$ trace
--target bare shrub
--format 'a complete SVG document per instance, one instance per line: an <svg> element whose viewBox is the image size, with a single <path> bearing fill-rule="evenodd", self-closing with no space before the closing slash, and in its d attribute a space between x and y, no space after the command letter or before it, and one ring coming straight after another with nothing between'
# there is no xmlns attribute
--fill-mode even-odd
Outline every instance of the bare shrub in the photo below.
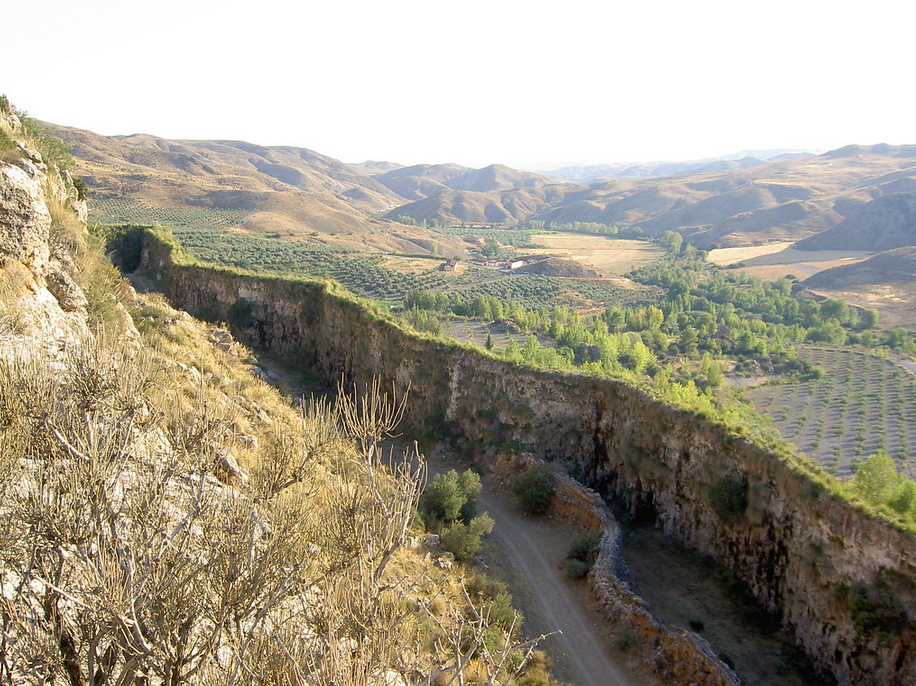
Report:
<svg viewBox="0 0 916 686"><path fill-rule="evenodd" d="M424 461L415 448L401 455L381 451L379 441L394 430L405 402L371 384L363 398L306 405L296 422L274 426L260 443L250 482L230 487L215 479L213 457L230 446L239 405L208 384L168 385L155 356L129 353L87 339L55 364L44 358L0 361L0 513L8 524L0 534L0 620L0 683L137 684L389 684L401 679L419 683L463 681L465 673L487 684L506 684L522 669L533 644L513 640L514 624L503 611L496 624L446 577L411 559L406 542L425 473Z"/></svg>

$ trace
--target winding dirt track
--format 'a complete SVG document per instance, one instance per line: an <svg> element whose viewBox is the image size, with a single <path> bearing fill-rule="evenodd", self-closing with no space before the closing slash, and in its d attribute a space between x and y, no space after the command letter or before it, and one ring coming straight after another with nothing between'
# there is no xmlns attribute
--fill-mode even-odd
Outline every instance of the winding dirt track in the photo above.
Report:
<svg viewBox="0 0 916 686"><path fill-rule="evenodd" d="M560 535L550 527L524 516L508 503L504 494L495 492L486 483L480 497L480 509L489 512L495 523L493 535L509 557L512 567L521 574L534 591L530 596L537 608L523 608L529 614L534 612L540 615L542 622L562 633L549 639L553 646L553 653L558 647L563 653L563 663L578 673L578 679L572 673L567 677L578 686L634 686L611 659L593 627L593 619L582 610L563 579L564 572L543 553L545 536Z"/></svg>
<svg viewBox="0 0 916 686"><path fill-rule="evenodd" d="M527 593L517 593L511 581L509 585L517 605L525 614L537 634L559 632L548 637L542 646L554 660L556 677L574 686L642 686L658 683L650 679L628 677L612 659L607 646L607 625L602 636L597 626L599 620L594 609L590 612L585 609L581 598L576 598L565 581L563 557L569 545L568 530L557 526L544 519L528 517L521 513L510 495L485 478L479 500L479 510L488 512L494 521L493 536L515 580L526 587ZM285 365L271 364L272 368L279 374L282 389L290 395L298 380ZM457 466L439 459L427 459L428 479Z"/></svg>

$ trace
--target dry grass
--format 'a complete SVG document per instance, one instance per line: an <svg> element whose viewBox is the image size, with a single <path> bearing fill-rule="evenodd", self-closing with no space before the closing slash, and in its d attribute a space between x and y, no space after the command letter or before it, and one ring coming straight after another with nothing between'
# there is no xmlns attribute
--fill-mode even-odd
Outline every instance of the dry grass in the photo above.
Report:
<svg viewBox="0 0 916 686"><path fill-rule="evenodd" d="M25 266L14 260L0 266L0 334L15 334L24 333L28 328L28 312L21 299L33 281Z"/></svg>
<svg viewBox="0 0 916 686"><path fill-rule="evenodd" d="M528 250L524 252L535 254L559 256L575 260L606 275L621 275L633 269L656 260L664 254L663 250L648 242L569 233L532 235L532 241L547 248Z"/></svg>
<svg viewBox="0 0 916 686"><path fill-rule="evenodd" d="M432 270L437 271L446 258L428 259L397 256L387 256L383 263L387 268L400 273L418 275L428 272ZM468 267L465 263L459 263L459 273ZM447 272L445 273L454 275L457 272Z"/></svg>
<svg viewBox="0 0 916 686"><path fill-rule="evenodd" d="M778 253L790 247L795 243L791 242L778 242L768 243L763 245L728 248L720 248L712 250L708 253L707 261L722 266L726 266L738 262Z"/></svg>
<svg viewBox="0 0 916 686"><path fill-rule="evenodd" d="M815 292L826 297L844 300L852 305L866 309L874 308L880 312L882 328L904 327L911 328L916 320L916 295L913 282L897 282L893 283L856 285L854 289L815 289Z"/></svg>
<svg viewBox="0 0 916 686"><path fill-rule="evenodd" d="M726 266L742 263L739 270L752 276L773 280L792 274L802 281L821 271L862 261L872 255L862 251L803 251L792 248L793 242L778 242L764 245L734 248L723 248L710 251L707 260L715 265Z"/></svg>

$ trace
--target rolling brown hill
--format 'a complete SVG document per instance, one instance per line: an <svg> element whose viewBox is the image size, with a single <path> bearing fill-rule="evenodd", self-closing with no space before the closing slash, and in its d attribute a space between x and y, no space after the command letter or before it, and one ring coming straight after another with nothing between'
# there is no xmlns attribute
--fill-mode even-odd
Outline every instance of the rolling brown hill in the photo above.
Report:
<svg viewBox="0 0 916 686"><path fill-rule="evenodd" d="M401 252L427 252L434 242L443 250L459 252L465 248L459 239L434 234L416 227L407 237L403 225L377 220L372 216L404 203L404 199L374 179L341 162L307 149L288 147L265 147L238 141L174 141L143 134L109 137L82 130L46 124L53 134L70 143L77 162L76 173L87 181L96 207L108 202L128 203L154 211L175 208L202 210L233 211L239 219L232 228L300 239L320 233L320 240L351 248Z"/></svg>
<svg viewBox="0 0 916 686"><path fill-rule="evenodd" d="M424 164L401 168L373 176L374 179L405 199L411 201L420 200L448 190L447 182L468 172L470 168L459 165L451 164L428 165Z"/></svg>
<svg viewBox="0 0 916 686"><path fill-rule="evenodd" d="M907 246L884 252L859 263L837 267L817 273L804 281L805 286L816 292L835 298L841 298L860 307L879 309L882 326L903 326L912 329L916 318L916 246Z"/></svg>
<svg viewBox="0 0 916 686"><path fill-rule="evenodd" d="M834 290L865 284L887 284L901 282L916 282L916 246L907 246L884 252L864 261L823 271L810 277L805 281L805 285L813 289Z"/></svg>
<svg viewBox="0 0 916 686"><path fill-rule="evenodd" d="M502 165L493 165L480 169L474 169L453 164L438 165L417 165L398 169L374 176L373 178L404 198L413 201L420 200L453 190L458 191L488 193L501 193L523 188L540 188L552 184L549 180L537 174L512 169ZM435 218L431 216L415 216L408 211L400 212L418 220ZM461 221L473 221L467 218L455 217ZM475 205L475 201L469 199L464 201Z"/></svg>
<svg viewBox="0 0 916 686"><path fill-rule="evenodd" d="M519 175L497 166L449 178L430 178L427 172L415 177L407 168L383 176L398 179L397 189L408 192L409 202L387 213L390 218L405 215L419 221L435 219L450 222L492 222L538 220L557 223L590 222L642 227L647 234L657 236L668 230L679 231L700 247L734 247L805 239L833 227L876 198L895 193L916 191L916 146L850 146L823 155L802 157L792 155L764 164L753 164L753 160L739 160L721 165L727 169L643 179L615 179L586 186L569 183L551 183L545 177Z"/></svg>
<svg viewBox="0 0 916 686"><path fill-rule="evenodd" d="M680 232L700 247L752 245L784 240L800 240L835 226L859 207L883 195L901 191L916 183L916 146L852 146L819 156L781 161L739 170L682 175L637 181L615 180L591 185L587 191L543 214L537 218L556 222L587 221L640 226L650 235L659 235L668 229Z"/></svg>
<svg viewBox="0 0 916 686"><path fill-rule="evenodd" d="M571 183L554 183L542 176L497 165L475 170L455 164L401 166L379 161L352 166L306 149L280 146L266 147L238 141L173 141L146 135L108 137L74 129L51 126L53 132L71 143L79 164L78 173L88 181L96 199L128 198L152 207L188 207L243 211L242 229L300 237L311 232L332 236L337 242L402 250L370 236L392 235L391 220L405 215L419 222L437 220L448 223L591 222L642 227L647 234L658 236L668 230L678 231L700 248L760 245L776 241L804 241L799 248L813 248L840 240L836 237L887 236L887 242L871 241L871 251L908 243L909 239L888 238L906 231L906 206L895 194L916 195L916 146L849 146L821 155L801 158L791 155L761 165L751 158L722 162L727 169L650 178L616 179L585 186ZM417 227L418 245L431 244L432 237ZM810 238L831 229L822 239ZM440 245L448 250L462 246Z"/></svg>
<svg viewBox="0 0 916 686"><path fill-rule="evenodd" d="M832 228L797 243L795 247L801 250L856 250L885 251L906 246L916 246L916 192L908 193L892 193L878 198L858 208L844 220Z"/></svg>
<svg viewBox="0 0 916 686"><path fill-rule="evenodd" d="M542 176L533 173L516 170L502 165L495 164L484 168L469 170L457 177L451 179L445 183L449 188L462 191L489 192L508 191L521 188L540 188L552 184L549 180Z"/></svg>
<svg viewBox="0 0 916 686"><path fill-rule="evenodd" d="M76 129L48 125L52 132L72 145L74 154L94 178L88 179L99 191L109 190L108 185L117 187L123 176L150 174L169 177L172 187L179 188L193 179L193 185L199 188L212 187L219 190L301 192L334 197L361 211L372 212L389 209L403 201L382 184L333 159L307 149L288 147L264 147L240 141L174 141L143 134L107 137Z"/></svg>
<svg viewBox="0 0 916 686"><path fill-rule="evenodd" d="M445 189L438 193L397 208L385 215L391 219L406 215L419 222L437 220L452 224L466 223L479 224L523 221L534 218L562 201L571 193L583 191L581 187L570 184L552 184L531 188L514 188L510 190L487 192Z"/></svg>

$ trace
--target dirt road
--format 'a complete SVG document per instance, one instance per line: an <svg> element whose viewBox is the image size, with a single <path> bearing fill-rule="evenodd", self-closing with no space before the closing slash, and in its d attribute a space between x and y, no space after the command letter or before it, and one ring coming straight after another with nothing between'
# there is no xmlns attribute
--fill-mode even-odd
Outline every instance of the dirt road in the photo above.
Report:
<svg viewBox="0 0 916 686"><path fill-rule="evenodd" d="M511 496L491 478L484 478L479 510L489 512L495 523L485 562L508 583L516 605L525 613L527 633L535 635L559 632L547 637L542 646L552 658L554 678L574 686L657 686L657 682L622 664L624 657L610 648L613 629L599 616L598 611L591 603L585 582L573 584L566 581L564 561L574 530L569 526L546 519L524 516ZM278 374L280 387L289 394L302 379L288 368L271 360L270 367ZM428 458L427 463L429 481L436 475L457 467L454 463Z"/></svg>
<svg viewBox="0 0 916 686"><path fill-rule="evenodd" d="M597 617L581 608L582 597L576 597L565 580L561 557L556 554L558 541L564 553L569 543L563 532L546 520L527 517L519 512L514 503L506 502L507 495L498 491L490 484L485 484L480 499L480 509L489 512L495 522L493 535L517 578L511 586L527 585L531 592L511 588L517 601L524 599L526 617L537 632L554 630L562 632L547 639L545 646L554 659L556 671L561 672L560 678L579 686L637 686L609 656L606 627L601 627Z"/></svg>

